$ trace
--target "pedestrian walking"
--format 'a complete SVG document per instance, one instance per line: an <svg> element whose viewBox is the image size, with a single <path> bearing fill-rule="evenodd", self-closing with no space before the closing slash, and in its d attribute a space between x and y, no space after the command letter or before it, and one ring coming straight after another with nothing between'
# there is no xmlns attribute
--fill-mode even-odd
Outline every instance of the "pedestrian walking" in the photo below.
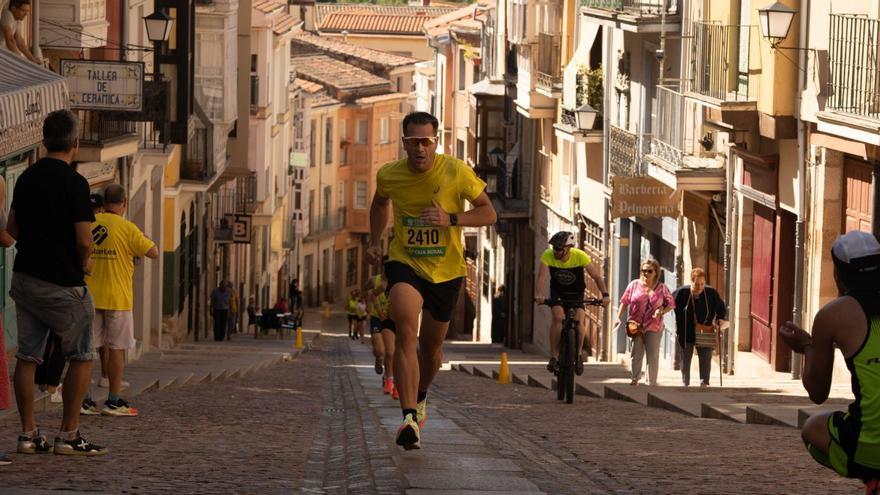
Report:
<svg viewBox="0 0 880 495"><path fill-rule="evenodd" d="M211 293L211 309L214 319L214 341L223 341L224 339L227 326L227 320L229 313L232 292L228 282L224 279L220 283Z"/></svg>
<svg viewBox="0 0 880 495"><path fill-rule="evenodd" d="M158 258L159 252L154 242L145 236L135 224L124 217L127 206L127 192L120 184L110 184L104 190L104 212L98 213L92 227L92 235L94 246L92 254L93 264L92 273L85 279L94 301L95 313L93 328L95 347L105 347L108 353L109 394L101 414L113 416L137 416L138 410L130 405L121 396L125 362L125 353L135 347L133 308L133 282L134 266L133 259L137 257Z"/></svg>
<svg viewBox="0 0 880 495"><path fill-rule="evenodd" d="M248 315L247 330L249 331L251 326L254 326L254 331L256 335L257 329L257 316L256 311L255 300L254 296L249 296L248 303L246 310Z"/></svg>
<svg viewBox="0 0 880 495"><path fill-rule="evenodd" d="M289 285L289 289L288 296L290 301L289 308L291 312L296 314L301 309L302 305L302 293L298 286L298 279L293 279Z"/></svg>
<svg viewBox="0 0 880 495"><path fill-rule="evenodd" d="M18 452L28 454L53 451L62 455L104 455L107 449L86 440L79 431L79 409L88 387L95 355L92 336L93 302L83 276L91 271L92 223L95 219L90 205L88 184L84 177L76 173L70 165L78 150L78 120L68 109L49 113L43 124L43 144L49 154L26 169L17 180L6 229L17 242L10 294L16 305L18 336L18 347L15 380L16 399L22 427L18 442ZM37 364L42 361L49 332L60 337L62 350L69 363L63 386L65 390L62 423L53 447L34 422L34 381Z"/></svg>
<svg viewBox="0 0 880 495"><path fill-rule="evenodd" d="M643 360L647 354L648 378L648 385L657 385L657 377L659 369L659 356L660 344L664 327L663 316L675 308L675 302L667 286L660 281L661 271L659 263L654 259L648 259L642 263L640 270L640 278L632 281L627 287L620 301L620 309L614 326L617 328L625 311L629 308L629 317L626 324L632 331L632 376L631 385L638 385L642 376Z"/></svg>
<svg viewBox="0 0 880 495"><path fill-rule="evenodd" d="M493 343L503 343L506 339L507 317L508 319L507 299L504 285L499 285L496 289L495 295L492 300L492 311L491 334L491 339Z"/></svg>
<svg viewBox="0 0 880 495"><path fill-rule="evenodd" d="M237 290L232 282L229 282L231 291L230 302L230 307L227 328L226 340L231 340L231 335L236 332L237 326L241 317L239 307L239 295Z"/></svg>
<svg viewBox="0 0 880 495"><path fill-rule="evenodd" d="M690 383L690 372L693 353L696 348L699 363L700 387L708 387L710 382L712 352L716 348L718 325L719 321L726 319L726 305L716 290L706 284L706 274L702 268L694 268L691 272L691 285L684 285L674 292L677 342L681 358L682 383L686 388Z"/></svg>
<svg viewBox="0 0 880 495"><path fill-rule="evenodd" d="M5 344L5 335L3 331L2 320L2 315L0 315L0 410L10 409L12 405L9 386L10 382L8 374L8 368ZM0 177L0 247L5 248L12 246L15 242L10 235L6 232L7 217L4 205L5 205L6 186L4 178ZM0 451L0 465L8 465L12 463L11 457Z"/></svg>
<svg viewBox="0 0 880 495"><path fill-rule="evenodd" d="M450 156L437 153L439 121L427 112L413 112L404 117L402 142L408 157L384 165L377 174L376 190L370 209L370 245L366 253L369 263L378 264L384 255L382 241L392 213L394 234L389 247L389 261L385 267L390 289L391 309L397 332L395 364L403 421L397 432L396 443L407 450L420 448L420 433L426 419L428 389L442 362L442 345L467 269L463 253L461 227L480 227L494 224L497 216L485 189L486 185L467 164ZM465 211L465 200L474 207Z"/></svg>

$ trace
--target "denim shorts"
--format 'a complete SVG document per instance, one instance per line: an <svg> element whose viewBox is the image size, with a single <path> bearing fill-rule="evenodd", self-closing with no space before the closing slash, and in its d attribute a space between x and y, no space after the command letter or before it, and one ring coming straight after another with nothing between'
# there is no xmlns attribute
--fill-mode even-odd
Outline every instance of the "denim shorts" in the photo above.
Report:
<svg viewBox="0 0 880 495"><path fill-rule="evenodd" d="M18 347L17 358L38 363L42 362L48 336L50 332L56 334L61 342L61 351L65 358L72 360L91 360L96 358L92 340L92 323L95 313L92 298L86 286L70 287L61 286L18 272L13 272L10 295L16 304L18 335Z"/></svg>

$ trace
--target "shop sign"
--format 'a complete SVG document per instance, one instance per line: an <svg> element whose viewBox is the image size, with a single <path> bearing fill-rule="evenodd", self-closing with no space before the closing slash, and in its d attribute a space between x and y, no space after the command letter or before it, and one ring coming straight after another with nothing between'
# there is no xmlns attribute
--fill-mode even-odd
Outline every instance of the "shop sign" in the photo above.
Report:
<svg viewBox="0 0 880 495"><path fill-rule="evenodd" d="M68 60L61 60L61 74L67 79L71 108L78 109L106 110L139 112L143 110L144 63L140 62L116 62L89 60Z"/></svg>
<svg viewBox="0 0 880 495"><path fill-rule="evenodd" d="M226 215L225 217L231 230L231 241L235 243L251 243L252 227L252 215L244 215L237 214L233 215Z"/></svg>
<svg viewBox="0 0 880 495"><path fill-rule="evenodd" d="M86 179L91 187L105 182L114 180L116 173L116 168L115 161L109 161L107 162L81 162L77 164L76 171Z"/></svg>
<svg viewBox="0 0 880 495"><path fill-rule="evenodd" d="M680 217L681 205L681 192L673 189L650 177L637 177L615 176L612 178L611 213L612 218L631 217Z"/></svg>

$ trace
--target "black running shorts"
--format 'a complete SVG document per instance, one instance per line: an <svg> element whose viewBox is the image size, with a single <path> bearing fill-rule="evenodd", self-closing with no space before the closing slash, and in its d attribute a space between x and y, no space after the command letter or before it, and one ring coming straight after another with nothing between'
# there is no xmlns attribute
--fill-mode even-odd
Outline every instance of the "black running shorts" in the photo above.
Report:
<svg viewBox="0 0 880 495"><path fill-rule="evenodd" d="M442 283L434 283L418 276L410 266L400 262L394 261L386 263L385 268L389 290L397 283L405 283L416 289L423 298L422 308L428 311L433 319L439 322L449 322L463 282L463 277L456 278Z"/></svg>
<svg viewBox="0 0 880 495"><path fill-rule="evenodd" d="M393 321L389 318L390 319L381 320L377 317L371 315L370 322L370 328L371 334L380 333L383 329L387 329L393 332L395 331L395 327Z"/></svg>

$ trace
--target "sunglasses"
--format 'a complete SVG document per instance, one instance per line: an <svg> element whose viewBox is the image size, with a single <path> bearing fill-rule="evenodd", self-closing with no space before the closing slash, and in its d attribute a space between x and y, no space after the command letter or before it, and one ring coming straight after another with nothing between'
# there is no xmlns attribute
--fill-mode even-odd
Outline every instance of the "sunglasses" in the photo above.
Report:
<svg viewBox="0 0 880 495"><path fill-rule="evenodd" d="M403 137L404 144L412 146L416 146L421 145L424 147L428 147L433 145L437 143L438 138L435 136L431 136L427 137Z"/></svg>
<svg viewBox="0 0 880 495"><path fill-rule="evenodd" d="M641 273L646 274L652 274L656 272L652 269L641 269Z"/></svg>

